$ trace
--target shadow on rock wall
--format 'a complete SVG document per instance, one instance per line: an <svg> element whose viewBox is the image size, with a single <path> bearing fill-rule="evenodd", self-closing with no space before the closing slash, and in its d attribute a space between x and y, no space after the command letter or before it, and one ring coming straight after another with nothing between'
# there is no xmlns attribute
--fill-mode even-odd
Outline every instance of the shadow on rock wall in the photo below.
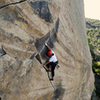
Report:
<svg viewBox="0 0 100 100"><path fill-rule="evenodd" d="M48 2L44 1L36 1L34 2L30 2L31 7L34 9L34 13L39 16L39 17L43 19L47 22L48 22L52 23L53 21L52 16L49 9L48 4Z"/></svg>
<svg viewBox="0 0 100 100"><path fill-rule="evenodd" d="M35 47L36 45L37 50L41 55L44 59L46 57L44 56L46 51L48 50L46 49L44 44L45 44L46 41L48 45L52 48L54 47L54 42L58 41L57 40L57 36L59 25L59 18L58 18L53 29L43 37L39 39L36 40Z"/></svg>
<svg viewBox="0 0 100 100"><path fill-rule="evenodd" d="M61 82L60 82L57 87L57 88L54 92L54 94L51 100L63 100L63 98L65 90L62 86Z"/></svg>

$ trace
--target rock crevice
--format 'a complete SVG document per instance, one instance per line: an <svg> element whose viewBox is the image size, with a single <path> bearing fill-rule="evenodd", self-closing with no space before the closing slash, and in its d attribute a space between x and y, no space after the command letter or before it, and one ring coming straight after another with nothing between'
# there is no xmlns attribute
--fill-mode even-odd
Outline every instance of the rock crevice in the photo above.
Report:
<svg viewBox="0 0 100 100"><path fill-rule="evenodd" d="M28 0L22 0L15 2L11 2L7 4L5 4L1 6L0 5L0 9L2 9L9 6L19 4L24 2Z"/></svg>
<svg viewBox="0 0 100 100"><path fill-rule="evenodd" d="M13 0L1 0L0 3L0 97L4 100L61 100L90 100L93 88L94 81L91 64L91 56L89 51L88 42L86 38L86 33L84 13L83 1L79 0L31 0L23 0L19 1ZM41 65L49 58L45 55L46 51L45 42L54 50L59 61L60 68L55 70L55 74L54 81L52 82L55 88L55 92L51 87L50 81L48 79L47 73ZM40 55L40 63L37 59L38 54Z"/></svg>

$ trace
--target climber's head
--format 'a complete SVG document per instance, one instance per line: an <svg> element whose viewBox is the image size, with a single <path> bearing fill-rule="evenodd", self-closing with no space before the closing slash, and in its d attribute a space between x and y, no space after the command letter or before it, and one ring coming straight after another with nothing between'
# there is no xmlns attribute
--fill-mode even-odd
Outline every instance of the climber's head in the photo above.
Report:
<svg viewBox="0 0 100 100"><path fill-rule="evenodd" d="M53 55L52 51L51 50L47 52L47 56L49 56L49 57Z"/></svg>

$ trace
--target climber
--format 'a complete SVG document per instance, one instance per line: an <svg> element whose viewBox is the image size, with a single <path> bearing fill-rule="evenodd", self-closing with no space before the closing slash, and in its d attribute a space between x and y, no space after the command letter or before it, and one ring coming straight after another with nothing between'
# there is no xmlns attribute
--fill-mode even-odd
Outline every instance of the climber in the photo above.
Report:
<svg viewBox="0 0 100 100"><path fill-rule="evenodd" d="M50 80L53 81L53 78L55 74L54 72L55 68L58 63L58 61L55 54L53 50L51 50L51 49L47 44L46 42L45 45L46 46L48 50L46 54L49 58L48 62L47 60L46 63L44 65L47 70L47 72L51 72L51 76Z"/></svg>

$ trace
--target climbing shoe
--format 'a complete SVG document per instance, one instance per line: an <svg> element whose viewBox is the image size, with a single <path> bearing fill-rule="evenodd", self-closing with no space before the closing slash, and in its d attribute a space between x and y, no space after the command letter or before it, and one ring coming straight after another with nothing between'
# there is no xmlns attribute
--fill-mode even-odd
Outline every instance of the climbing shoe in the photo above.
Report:
<svg viewBox="0 0 100 100"><path fill-rule="evenodd" d="M50 81L53 81L53 78L50 78Z"/></svg>
<svg viewBox="0 0 100 100"><path fill-rule="evenodd" d="M51 72L51 70L47 69L46 70L47 72Z"/></svg>

